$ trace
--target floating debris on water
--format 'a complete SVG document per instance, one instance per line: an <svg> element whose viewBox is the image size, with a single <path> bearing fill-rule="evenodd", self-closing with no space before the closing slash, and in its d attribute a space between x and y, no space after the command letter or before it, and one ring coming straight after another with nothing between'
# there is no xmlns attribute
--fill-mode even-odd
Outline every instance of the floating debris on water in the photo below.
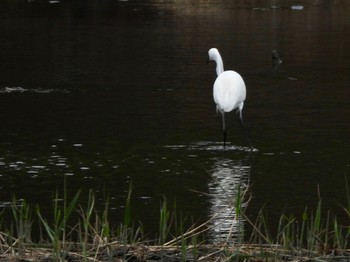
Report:
<svg viewBox="0 0 350 262"><path fill-rule="evenodd" d="M267 156L271 155L275 155L275 153L271 152L265 152L267 153L263 153L263 155L267 155Z"/></svg>
<svg viewBox="0 0 350 262"><path fill-rule="evenodd" d="M230 145L230 143L226 143L226 146L224 147L222 142L204 141L200 141L195 143L188 146L184 145L168 145L163 147L168 148L175 150L181 149L194 150L216 151L223 151L221 150L230 151L253 152L258 152L259 150L255 148L247 147L242 146Z"/></svg>
<svg viewBox="0 0 350 262"><path fill-rule="evenodd" d="M186 148L186 146L184 145L167 145L163 147L166 147L164 148L178 149Z"/></svg>
<svg viewBox="0 0 350 262"><path fill-rule="evenodd" d="M304 8L304 6L302 5L294 5L290 7L292 10L303 10Z"/></svg>
<svg viewBox="0 0 350 262"><path fill-rule="evenodd" d="M53 93L69 93L71 92L65 89L50 89L40 88L36 88L30 89L32 88L27 89L22 87L3 87L5 88L0 88L0 93L36 93L40 94Z"/></svg>

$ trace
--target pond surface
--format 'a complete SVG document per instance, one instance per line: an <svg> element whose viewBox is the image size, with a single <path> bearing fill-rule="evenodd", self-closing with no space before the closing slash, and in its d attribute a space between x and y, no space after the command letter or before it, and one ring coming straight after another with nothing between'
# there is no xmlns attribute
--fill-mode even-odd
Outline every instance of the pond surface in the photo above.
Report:
<svg viewBox="0 0 350 262"><path fill-rule="evenodd" d="M97 192L99 206L103 209L105 194L109 194L112 220L119 224L130 182L132 185L132 215L136 221L142 221L145 231L152 234L158 230L159 210L164 197L170 205L176 205L176 210L190 221L203 221L217 214L213 240L225 235L229 229L241 227L244 221L229 221L234 216L226 204L237 196L238 188L247 189L250 196L247 213L253 221L263 207L273 223L283 213L298 215L307 207L311 210L316 208L320 193L325 210L331 209L339 215L339 220L349 223L340 206L346 206L345 178L349 175L350 153L350 73L350 24L349 7L338 4L310 5L304 3L292 7L282 1L262 1L246 5L244 0L233 3L200 1L169 2L155 1L136 4L131 1L29 1L7 1L0 5L0 111L0 203L10 202L13 194L50 211L56 189L62 190L65 178L71 195L83 188L83 200L90 188ZM232 113L227 116L228 145L223 151L221 116L216 114L212 94L212 85L216 77L214 64L206 65L207 51L212 47L217 47L223 57L225 68L237 70L246 81L247 93L243 116L251 141L258 152L249 152L236 115ZM273 66L271 56L272 49L277 50L284 63Z"/></svg>

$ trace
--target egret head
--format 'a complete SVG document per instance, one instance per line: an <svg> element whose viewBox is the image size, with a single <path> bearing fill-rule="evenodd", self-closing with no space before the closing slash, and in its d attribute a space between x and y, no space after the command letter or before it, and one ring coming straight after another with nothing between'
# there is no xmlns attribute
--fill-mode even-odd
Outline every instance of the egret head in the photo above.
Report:
<svg viewBox="0 0 350 262"><path fill-rule="evenodd" d="M217 48L211 48L208 52L208 62L211 61L217 61L217 58L221 56L220 55L219 52Z"/></svg>
<svg viewBox="0 0 350 262"><path fill-rule="evenodd" d="M217 48L211 48L208 52L208 58L207 62L211 61L215 61L216 63L216 71L218 76L224 71L223 62L219 52Z"/></svg>

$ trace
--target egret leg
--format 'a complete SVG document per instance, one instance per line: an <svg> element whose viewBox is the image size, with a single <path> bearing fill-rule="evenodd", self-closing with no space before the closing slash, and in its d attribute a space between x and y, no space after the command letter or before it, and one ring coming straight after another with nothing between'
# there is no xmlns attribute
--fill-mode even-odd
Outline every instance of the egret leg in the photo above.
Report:
<svg viewBox="0 0 350 262"><path fill-rule="evenodd" d="M239 112L239 119L240 125L245 136L247 142L250 148L253 149L253 147L250 140L248 135L244 128L243 124L242 111L241 109Z"/></svg>
<svg viewBox="0 0 350 262"><path fill-rule="evenodd" d="M227 135L226 130L223 130L223 134L224 144L224 149L226 145L226 137Z"/></svg>
<svg viewBox="0 0 350 262"><path fill-rule="evenodd" d="M227 137L225 122L225 116L224 111L221 111L222 116L223 128L223 133L224 147L225 149L226 143L226 135Z"/></svg>

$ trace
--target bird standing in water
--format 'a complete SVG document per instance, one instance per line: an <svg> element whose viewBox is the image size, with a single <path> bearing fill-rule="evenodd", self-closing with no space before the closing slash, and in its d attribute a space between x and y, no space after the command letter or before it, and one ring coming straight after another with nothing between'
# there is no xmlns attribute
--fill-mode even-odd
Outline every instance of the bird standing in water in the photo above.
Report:
<svg viewBox="0 0 350 262"><path fill-rule="evenodd" d="M253 148L243 126L242 112L246 95L246 87L243 78L237 72L230 70L224 71L223 61L219 52L217 48L211 48L208 52L208 61L216 61L216 69L217 77L214 83L213 88L213 97L216 104L216 110L221 113L222 117L223 130L224 148L226 145L226 135L227 137L225 122L225 113L231 112L233 110L237 110L237 113L239 113L239 121L248 143L253 150Z"/></svg>

